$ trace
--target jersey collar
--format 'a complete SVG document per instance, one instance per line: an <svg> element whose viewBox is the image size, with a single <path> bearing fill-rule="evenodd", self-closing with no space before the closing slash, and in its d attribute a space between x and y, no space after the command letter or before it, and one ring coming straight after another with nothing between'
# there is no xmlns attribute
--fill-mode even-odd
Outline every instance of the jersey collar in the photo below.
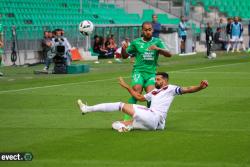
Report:
<svg viewBox="0 0 250 167"><path fill-rule="evenodd" d="M154 41L153 40L154 37L152 37L150 41L145 41L142 36L141 39L142 41L147 43L148 42Z"/></svg>

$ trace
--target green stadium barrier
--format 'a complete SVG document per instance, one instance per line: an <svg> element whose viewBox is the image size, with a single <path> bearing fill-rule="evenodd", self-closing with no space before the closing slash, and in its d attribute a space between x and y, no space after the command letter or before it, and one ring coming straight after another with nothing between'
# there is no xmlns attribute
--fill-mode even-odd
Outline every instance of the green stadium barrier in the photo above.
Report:
<svg viewBox="0 0 250 167"><path fill-rule="evenodd" d="M89 65L85 64L73 64L68 66L67 67L67 73L70 74L71 74L86 73L90 71L90 69Z"/></svg>

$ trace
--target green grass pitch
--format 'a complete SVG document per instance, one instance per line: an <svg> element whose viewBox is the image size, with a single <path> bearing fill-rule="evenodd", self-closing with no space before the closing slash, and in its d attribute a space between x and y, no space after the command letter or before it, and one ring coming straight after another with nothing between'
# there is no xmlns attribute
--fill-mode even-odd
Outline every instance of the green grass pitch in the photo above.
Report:
<svg viewBox="0 0 250 167"><path fill-rule="evenodd" d="M132 66L127 59L124 63L107 64L107 60L102 60L101 64L93 64L93 62L87 62L91 67L91 73L71 75L34 75L33 70L42 69L44 66L22 67L5 67L0 69L5 75L0 80L0 152L32 152L34 157L32 161L14 162L0 162L0 166L6 167L11 166L54 167L58 166L75 167L158 167L162 166L171 167L250 167L250 55L245 53L237 54L227 54L219 53L215 60L207 60L202 54L184 57L175 56L171 58L160 58L158 71L167 71L170 75L170 83L184 86L197 85L203 79L208 79L209 87L201 92L176 97L169 111L165 131L132 131L128 133L119 133L111 129L111 122L122 119L123 114L119 112L107 113L92 113L82 116L75 102L79 97L91 105L98 103L107 102L127 101L129 94L118 85L117 77L122 76L129 82Z"/></svg>

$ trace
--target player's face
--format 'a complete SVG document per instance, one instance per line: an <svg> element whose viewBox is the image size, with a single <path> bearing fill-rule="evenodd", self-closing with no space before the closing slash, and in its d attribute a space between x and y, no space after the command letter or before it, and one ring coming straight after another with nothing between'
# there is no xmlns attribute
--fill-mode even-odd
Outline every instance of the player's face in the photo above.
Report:
<svg viewBox="0 0 250 167"><path fill-rule="evenodd" d="M235 17L235 20L233 21L238 22L239 21L238 17Z"/></svg>
<svg viewBox="0 0 250 167"><path fill-rule="evenodd" d="M158 90L159 89L163 87L166 86L167 82L168 81L164 79L161 75L157 75L155 81L155 86Z"/></svg>
<svg viewBox="0 0 250 167"><path fill-rule="evenodd" d="M56 31L56 36L61 36L61 31Z"/></svg>
<svg viewBox="0 0 250 167"><path fill-rule="evenodd" d="M153 29L151 24L144 24L142 30L144 38L144 39L149 40L152 38Z"/></svg>
<svg viewBox="0 0 250 167"><path fill-rule="evenodd" d="M50 31L49 34L49 38L52 38L53 35Z"/></svg>
<svg viewBox="0 0 250 167"><path fill-rule="evenodd" d="M152 18L153 21L156 22L157 22L157 16L155 14Z"/></svg>
<svg viewBox="0 0 250 167"><path fill-rule="evenodd" d="M47 32L45 32L44 35L47 39L49 37L49 33Z"/></svg>

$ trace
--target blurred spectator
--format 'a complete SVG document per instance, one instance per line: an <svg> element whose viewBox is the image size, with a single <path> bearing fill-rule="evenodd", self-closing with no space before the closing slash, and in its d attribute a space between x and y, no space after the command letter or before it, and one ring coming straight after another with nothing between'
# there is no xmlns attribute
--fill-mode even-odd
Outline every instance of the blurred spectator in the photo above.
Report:
<svg viewBox="0 0 250 167"><path fill-rule="evenodd" d="M112 48L115 50L118 48L114 38L114 36L112 33L109 38L110 46Z"/></svg>
<svg viewBox="0 0 250 167"><path fill-rule="evenodd" d="M94 38L93 48L93 52L98 53L100 57L104 57L104 56L107 52L103 46L103 38L101 36L97 36L97 34Z"/></svg>
<svg viewBox="0 0 250 167"><path fill-rule="evenodd" d="M244 29L242 24L241 23L242 21L242 19L241 18L237 18L239 19L239 22L241 25L241 30L239 31L241 31L238 42L237 48L237 52L240 52L240 44L242 47L243 51L246 51L246 48L244 42L244 38L243 33Z"/></svg>
<svg viewBox="0 0 250 167"><path fill-rule="evenodd" d="M53 30L52 33L52 37L53 39L56 35L56 30Z"/></svg>
<svg viewBox="0 0 250 167"><path fill-rule="evenodd" d="M158 18L156 14L153 14L152 17L152 21L153 31L154 29L153 33L153 37L159 38L159 36L161 29L161 25L158 21L157 22Z"/></svg>
<svg viewBox="0 0 250 167"><path fill-rule="evenodd" d="M227 36L227 40L228 44L227 47L227 51L228 53L232 44L231 33L231 25L233 20L231 19L233 18L228 18L227 21L226 30Z"/></svg>
<svg viewBox="0 0 250 167"><path fill-rule="evenodd" d="M105 43L105 49L107 52L105 54L105 58L113 58L114 57L115 49L113 47L115 46L112 46L109 40L109 38Z"/></svg>
<svg viewBox="0 0 250 167"><path fill-rule="evenodd" d="M56 55L55 50L55 46L59 44L65 47L65 52L63 56L65 60L66 64L66 65L70 65L71 61L71 54L70 52L71 46L65 37L62 36L61 29L57 29L52 32L54 35L54 36L51 41L52 45L51 44L50 49L47 53L47 57L45 61L45 66L43 70L46 71L48 71L50 65L55 55Z"/></svg>
<svg viewBox="0 0 250 167"><path fill-rule="evenodd" d="M117 62L121 62L121 57L122 59L121 53L122 47L121 47L117 49L115 53L115 59ZM121 43L121 46L125 45L128 46L130 45L130 41L128 37L126 37L125 40L124 39ZM131 57L133 56L127 53L127 56L122 58L130 58L130 59L133 63L133 59L135 58Z"/></svg>
<svg viewBox="0 0 250 167"><path fill-rule="evenodd" d="M207 57L209 58L211 53L211 49L213 41L213 31L211 27L211 24L209 23L207 23L207 26L205 30L206 38L207 53Z"/></svg>
<svg viewBox="0 0 250 167"><path fill-rule="evenodd" d="M179 37L181 41L180 47L181 53L185 53L185 47L186 43L187 31L186 32L187 28L185 21L186 23L186 21L184 17L182 15L180 18L181 20L178 27Z"/></svg>
<svg viewBox="0 0 250 167"><path fill-rule="evenodd" d="M71 53L70 51L72 48L71 44L69 42L66 37L62 36L64 35L64 30L62 29L56 29L55 32L55 37L53 38L52 39L53 42L55 42L55 39L62 39L63 45L65 46L65 50L67 58L67 62L70 62L71 60Z"/></svg>
<svg viewBox="0 0 250 167"><path fill-rule="evenodd" d="M41 61L41 62L45 62L45 61L47 57L47 52L49 51L52 44L52 43L51 39L52 40L49 35L49 31L44 31L44 37L42 41L42 50L43 54L42 52L43 55Z"/></svg>
<svg viewBox="0 0 250 167"><path fill-rule="evenodd" d="M236 17L235 16L234 21L231 25L231 35L230 33L231 42L233 43L232 52L234 52L234 51L237 47L237 52L239 52L239 45L242 44L244 51L245 49L245 47L243 43L242 32L243 34L243 27L241 23L240 24L239 19L240 18ZM227 49L228 52L231 46L231 43L230 43Z"/></svg>
<svg viewBox="0 0 250 167"><path fill-rule="evenodd" d="M223 39L222 34L222 28L218 27L215 34L214 35L214 40L215 44L219 45L219 49L226 50L226 41L227 40Z"/></svg>
<svg viewBox="0 0 250 167"><path fill-rule="evenodd" d="M226 28L226 23L224 23L224 19L222 17L219 21L218 26L217 24L217 28L218 28L222 29L220 31L220 35L222 39L226 40L227 39Z"/></svg>
<svg viewBox="0 0 250 167"><path fill-rule="evenodd" d="M53 38L53 34L52 31L48 31L48 35L51 40Z"/></svg>
<svg viewBox="0 0 250 167"><path fill-rule="evenodd" d="M250 49L250 21L249 19L248 30L249 42L248 48Z"/></svg>
<svg viewBox="0 0 250 167"><path fill-rule="evenodd" d="M65 33L63 29L60 29L61 35L61 36L64 40L69 50L73 48L72 47L68 40L64 35Z"/></svg>
<svg viewBox="0 0 250 167"><path fill-rule="evenodd" d="M130 42L129 38L125 38L125 39L122 43L122 47L125 43L127 45L125 46L130 46ZM134 55L127 53L129 55L126 57L130 58L130 62L133 63L134 63Z"/></svg>
<svg viewBox="0 0 250 167"><path fill-rule="evenodd" d="M222 31L224 27L223 18L220 18L219 22L217 26L217 28L221 28Z"/></svg>

